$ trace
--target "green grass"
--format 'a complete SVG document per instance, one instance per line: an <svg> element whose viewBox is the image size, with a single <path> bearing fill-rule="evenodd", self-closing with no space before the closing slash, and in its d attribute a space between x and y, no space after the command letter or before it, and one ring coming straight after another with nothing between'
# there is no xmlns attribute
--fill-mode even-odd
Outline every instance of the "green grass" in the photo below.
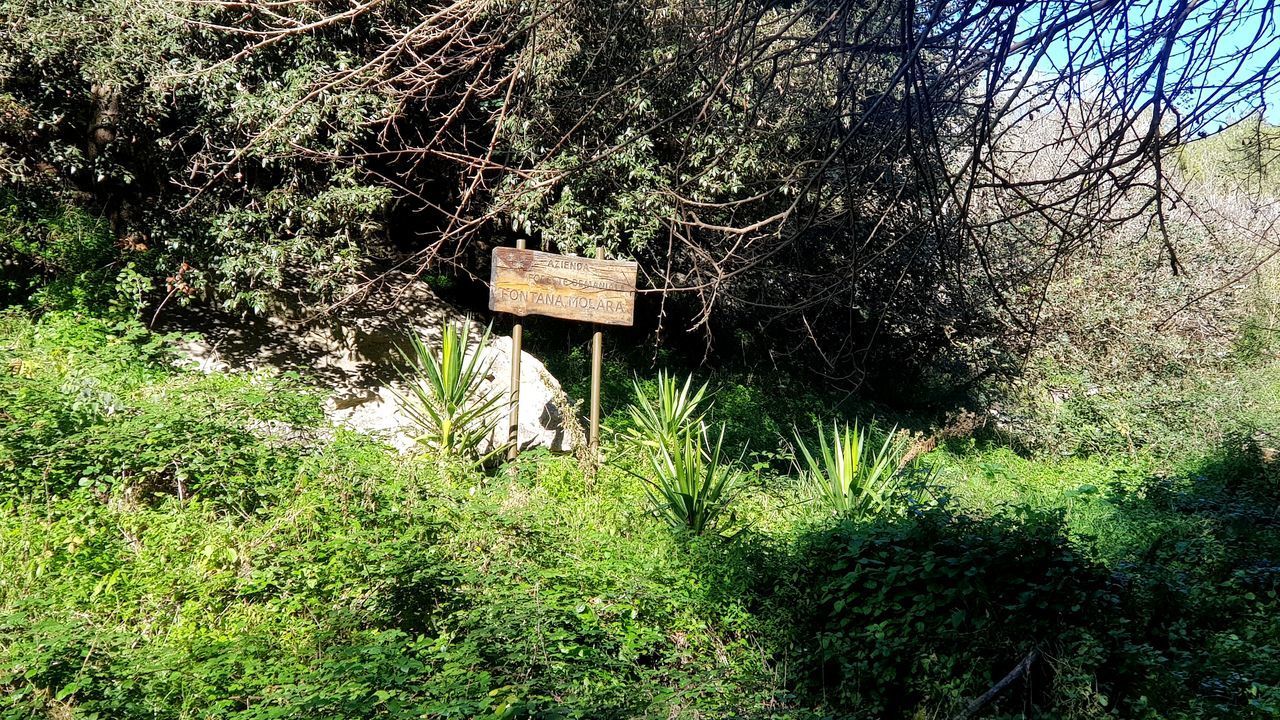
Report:
<svg viewBox="0 0 1280 720"><path fill-rule="evenodd" d="M0 324L0 718L809 718L954 716L1034 649L1039 653L1028 682L1015 684L987 709L989 717L1275 717L1280 711L1280 543L1275 514L1280 475L1242 435L1218 432L1206 423L1169 424L1176 453L1146 443L1099 452L1026 454L992 440L955 440L927 456L944 488L940 503L855 523L833 518L796 482L781 434L841 414L816 391L737 376L716 376L712 421L727 423L726 454L748 444L758 452L734 504L734 538L675 534L656 514L642 478L643 458L621 441L629 420L620 402L605 420L620 436L604 448L611 462L589 474L571 457L532 452L488 474L430 457L404 458L361 436L323 428L318 396L294 378L241 374L206 376L175 368L161 340L136 326L80 314L7 311ZM1267 402L1216 405L1205 393L1182 400L1208 404L1221 427L1254 427L1276 420ZM1269 365L1241 367L1242 387L1267 388ZM1146 401L1114 397L1117 413Z"/></svg>
<svg viewBox="0 0 1280 720"><path fill-rule="evenodd" d="M1280 129L1266 123L1258 115L1246 119L1227 130L1194 141L1181 148L1177 157L1179 169L1191 180L1214 182L1273 197L1280 195L1280 180L1275 171L1276 161L1280 154Z"/></svg>

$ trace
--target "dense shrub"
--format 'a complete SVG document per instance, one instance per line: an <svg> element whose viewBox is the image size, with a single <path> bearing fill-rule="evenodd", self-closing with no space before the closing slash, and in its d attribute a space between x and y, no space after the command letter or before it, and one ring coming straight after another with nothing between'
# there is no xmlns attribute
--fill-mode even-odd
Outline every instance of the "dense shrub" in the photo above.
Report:
<svg viewBox="0 0 1280 720"><path fill-rule="evenodd" d="M1278 680L1276 660L1280 636L1272 619L1280 607L1276 573L1280 551L1274 513L1279 488L1276 466L1244 438L1233 438L1213 454L1182 466L1177 474L1155 470L1160 466L1148 457L1076 458L1051 461L1018 457L1004 448L966 449L949 470L957 502L984 513L997 513L1014 506L1065 512L1064 530L1077 554L1107 569L1118 604L1084 626L1090 637L1076 653L1080 660L1054 665L1055 675L1076 681L1054 681L1054 702L1101 712L1097 703L1105 697L1107 708L1123 717L1274 717L1270 704Z"/></svg>
<svg viewBox="0 0 1280 720"><path fill-rule="evenodd" d="M1078 678L1057 677L1047 667L1087 662L1078 672L1093 672L1100 659L1078 657L1082 647L1095 647L1106 631L1097 619L1114 616L1119 603L1106 571L1074 550L1064 533L1061 517L1041 514L1003 515L982 519L935 509L913 518L896 520L865 529L846 524L805 538L815 564L813 632L816 645L808 680L831 693L840 706L878 716L906 716L919 706L952 715L995 683L1034 650L1045 658L1003 701L1015 708L1021 704L1053 707L1069 689L1057 686Z"/></svg>

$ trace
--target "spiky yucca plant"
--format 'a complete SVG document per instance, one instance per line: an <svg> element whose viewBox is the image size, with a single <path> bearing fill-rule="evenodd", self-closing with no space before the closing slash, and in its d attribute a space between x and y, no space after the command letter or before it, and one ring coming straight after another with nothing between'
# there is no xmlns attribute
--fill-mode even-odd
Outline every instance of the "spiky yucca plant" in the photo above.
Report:
<svg viewBox="0 0 1280 720"><path fill-rule="evenodd" d="M627 431L631 441L650 452L654 452L663 447L674 450L678 440L683 433L700 425L709 407L705 402L707 387L705 383L695 390L692 385L693 377L689 376L681 386L675 378L663 370L658 373L656 393L652 396L645 392L638 381L633 380L634 400L629 409L632 427Z"/></svg>
<svg viewBox="0 0 1280 720"><path fill-rule="evenodd" d="M817 451L811 451L796 431L795 435L802 475L816 498L836 513L855 520L867 519L886 510L906 481L899 469L906 449L904 440L899 438L894 430L890 431L883 442L876 447L869 428L859 426L856 422L852 426L833 423L833 433L830 440L819 425Z"/></svg>
<svg viewBox="0 0 1280 720"><path fill-rule="evenodd" d="M403 408L420 432L417 441L444 456L484 462L505 448L495 447L482 454L481 446L491 435L499 419L501 397L484 393L482 385L493 361L485 358L491 335L488 327L475 347L470 349L470 322L444 324L438 348L430 346L418 335L411 337L409 350L401 349L402 357L414 371L401 373L409 392L401 397Z"/></svg>
<svg viewBox="0 0 1280 720"><path fill-rule="evenodd" d="M722 462L721 450L724 431L722 426L714 445L704 424L683 427L670 445L660 445L649 456L654 478L648 479L646 489L660 516L676 529L699 535L717 529L730 506L741 481L741 473L734 466Z"/></svg>

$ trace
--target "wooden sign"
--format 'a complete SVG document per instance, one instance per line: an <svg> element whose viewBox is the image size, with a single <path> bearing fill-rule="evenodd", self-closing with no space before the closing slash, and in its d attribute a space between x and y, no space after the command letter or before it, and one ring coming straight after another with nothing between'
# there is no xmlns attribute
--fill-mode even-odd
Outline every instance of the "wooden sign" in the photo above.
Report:
<svg viewBox="0 0 1280 720"><path fill-rule="evenodd" d="M603 324L631 326L634 321L634 301L636 289L637 264L629 261L615 261L554 254L517 248L498 247L493 250L489 310L524 316L532 314Z"/></svg>

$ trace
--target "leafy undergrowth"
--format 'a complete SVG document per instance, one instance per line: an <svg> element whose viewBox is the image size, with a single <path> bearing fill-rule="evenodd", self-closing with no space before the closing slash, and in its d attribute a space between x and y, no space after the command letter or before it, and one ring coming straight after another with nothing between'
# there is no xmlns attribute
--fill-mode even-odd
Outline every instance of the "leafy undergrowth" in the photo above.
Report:
<svg viewBox="0 0 1280 720"><path fill-rule="evenodd" d="M206 376L175 369L160 340L137 328L63 312L35 320L11 311L0 320L0 691L0 717L165 718L703 718L953 717L1029 655L1031 669L980 712L989 717L1274 717L1280 710L1280 543L1276 470L1247 438L1173 468L1137 453L1037 461L1001 448L958 442L932 454L942 479L941 502L856 525L826 516L773 461L757 463L733 508L732 537L679 537L653 515L635 459L612 447L614 462L589 477L572 458L534 453L488 474L426 458L403 458L360 436L324 429L317 397L289 377ZM750 393L741 388L722 393L730 417L750 418Z"/></svg>
<svg viewBox="0 0 1280 720"><path fill-rule="evenodd" d="M1121 717L1280 717L1280 494L1280 470L1269 450L1258 447L1247 437L1227 441L1221 450L1170 471L1162 459L1147 454L1037 460L1021 457L1006 448L957 443L938 454L955 502L982 516L1002 516L1014 512L1055 514L1070 545L1092 565L1105 569L1116 606L1102 619L1107 640L1094 649L1080 648L1077 653L1105 652L1117 665L1112 674L1092 675L1070 658L1051 660L1058 685L1074 675L1087 702Z"/></svg>

